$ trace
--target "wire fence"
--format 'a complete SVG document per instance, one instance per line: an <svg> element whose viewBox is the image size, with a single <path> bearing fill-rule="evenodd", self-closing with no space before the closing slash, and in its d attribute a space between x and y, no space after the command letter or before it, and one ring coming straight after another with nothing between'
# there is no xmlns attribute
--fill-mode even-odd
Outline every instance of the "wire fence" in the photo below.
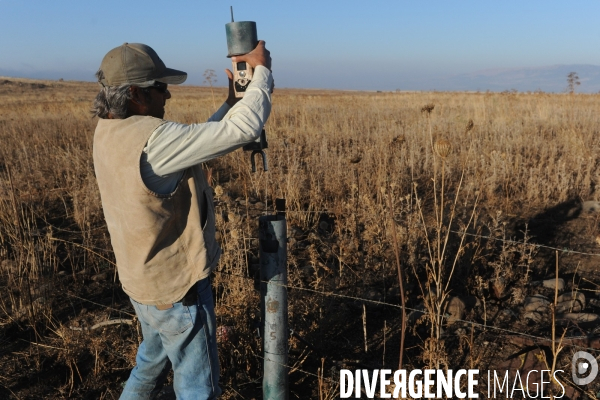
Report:
<svg viewBox="0 0 600 400"><path fill-rule="evenodd" d="M600 336L574 336L557 338L553 340L550 338L534 335L511 329L468 320L453 318L453 321L484 331L492 331L508 335L511 337L519 337L529 339L534 343L539 344L551 345L553 342L558 345L567 345L574 348L591 352L600 352L600 348L587 346L579 343L590 342L594 337L600 340ZM392 303L339 293L322 291L306 287L286 285L276 282L270 282L259 280L259 282L275 286L285 287L288 290L296 290L310 293L318 295L367 304L389 307L425 315L431 318L436 316L425 309L408 307ZM526 246L533 248L540 248L547 249L571 255L581 255L591 257L600 256L599 253L582 252L567 248L562 248L529 242L500 238L487 235L481 235L451 230L450 232L459 235L465 235L481 239L503 242L506 244ZM286 365L287 368L293 368L298 371L325 381L327 381L335 384L339 383L311 372L305 371L299 368ZM222 271L215 271L216 273L239 278L254 282L254 278ZM313 212L326 213L331 213L330 211L324 210ZM245 238L250 240L259 238Z"/></svg>
<svg viewBox="0 0 600 400"><path fill-rule="evenodd" d="M433 317L435 316L426 310L408 307L395 304L359 297L346 295L330 292L325 292L309 288L281 284L276 282L262 281L259 282L275 286L284 287L288 289L304 291L326 296L335 297L340 299L344 299L381 306L385 306L400 309L404 308L406 310ZM453 319L453 321L460 322L475 327L477 327L484 331L490 330L528 338L542 342L551 341L550 339L496 326L478 323L473 321L460 319ZM254 281L253 278L243 276L220 271L214 271L217 273ZM600 348L587 347L573 344L572 346L583 350L600 351ZM559 339L554 342L559 343ZM582 336L576 338L584 338Z"/></svg>
<svg viewBox="0 0 600 400"><path fill-rule="evenodd" d="M435 316L425 309L408 307L388 302L328 291L323 291L311 288L291 285L285 285L275 282L259 281L266 284L284 287L288 290L294 290L337 299L393 308L418 313L432 318ZM470 233L451 230L451 234L464 235L476 238L501 242L512 245L517 245L547 249L567 254L594 257L600 256L600 253L583 252L572 249L555 247L541 244ZM552 339L521 332L511 329L473 321L453 318L456 322L485 331L493 331L515 337L521 337L529 339L537 343L552 343ZM116 267L116 264L106 257L98 254L99 250L110 254L109 250L68 241L54 237L53 240L70 243L103 259ZM99 303L70 293L65 293L70 297L83 301L108 310L117 312L135 318L134 314ZM320 375L312 372L303 370L296 365L284 365L291 371L297 371L318 379L335 384L339 383L324 376L322 371ZM240 278L253 283L256 279L247 276L216 270L215 273ZM570 347L597 353L600 349L579 344L574 342L569 344ZM326 210L305 211L299 210L290 210L285 213L311 213L334 214L332 211ZM591 340L591 336L576 336L568 339ZM7 345L6 340L0 339L0 346ZM245 237L246 241L259 239L254 237ZM554 340L558 344L563 342L564 338ZM261 355L254 354L256 358L264 359ZM29 342L34 345L43 345L35 342ZM0 355L6 352L6 347L4 351L0 351Z"/></svg>
<svg viewBox="0 0 600 400"><path fill-rule="evenodd" d="M487 235L483 235L464 232L466 236L489 240L497 241L515 245L524 245L537 248L540 248L558 251L569 254L575 254L595 257L599 257L600 253L581 252L565 247L560 248L531 242L525 242L516 240L504 239ZM337 213L331 210L324 209L322 210L286 210L285 214L292 214L296 213L332 215L336 215ZM449 231L462 236L463 232L452 230ZM268 211L262 211L261 215L269 215ZM252 237L247 237L246 240L259 239Z"/></svg>

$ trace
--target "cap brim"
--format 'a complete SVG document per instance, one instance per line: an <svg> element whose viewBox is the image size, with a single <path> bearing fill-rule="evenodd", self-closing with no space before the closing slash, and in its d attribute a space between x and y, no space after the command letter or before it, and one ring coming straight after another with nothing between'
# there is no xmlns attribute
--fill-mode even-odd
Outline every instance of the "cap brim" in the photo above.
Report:
<svg viewBox="0 0 600 400"><path fill-rule="evenodd" d="M186 81L187 77L187 73L174 69L166 68L162 77L156 78L153 80L160 82L168 84L180 84Z"/></svg>

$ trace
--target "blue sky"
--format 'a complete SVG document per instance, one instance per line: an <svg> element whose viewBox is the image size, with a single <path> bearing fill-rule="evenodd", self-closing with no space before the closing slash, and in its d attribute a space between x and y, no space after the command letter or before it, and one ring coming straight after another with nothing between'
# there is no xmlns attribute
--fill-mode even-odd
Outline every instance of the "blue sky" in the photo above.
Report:
<svg viewBox="0 0 600 400"><path fill-rule="evenodd" d="M488 69L536 67L564 64L600 64L600 1L451 0L405 1L259 1L147 1L0 0L0 73L30 77L91 80L105 52L125 42L143 42L154 48L169 67L187 71L189 84L202 84L204 69L215 69L218 74L218 85L226 85L223 69L229 67L224 26L229 20L229 5L233 5L236 20L257 21L259 38L264 39L272 54L275 80L278 87L325 88L372 90L392 90L405 85L412 79L425 79Z"/></svg>

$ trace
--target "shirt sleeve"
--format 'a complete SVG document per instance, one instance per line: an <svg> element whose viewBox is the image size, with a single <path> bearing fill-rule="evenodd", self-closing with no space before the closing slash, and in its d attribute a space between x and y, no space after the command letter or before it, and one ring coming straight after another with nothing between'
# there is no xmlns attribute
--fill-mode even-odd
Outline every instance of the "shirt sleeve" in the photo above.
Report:
<svg viewBox="0 0 600 400"><path fill-rule="evenodd" d="M167 177L171 174L179 172L198 164L226 154L246 144L258 139L271 111L271 92L273 85L272 73L265 66L257 66L254 71L254 76L243 97L236 105L230 108L226 103L205 123L187 125L168 121L157 128L150 137L144 149L145 157L142 157L142 163L147 162L152 173L160 177Z"/></svg>
<svg viewBox="0 0 600 400"><path fill-rule="evenodd" d="M206 121L209 122L218 122L222 120L227 113L231 108L226 102L222 104L222 106Z"/></svg>

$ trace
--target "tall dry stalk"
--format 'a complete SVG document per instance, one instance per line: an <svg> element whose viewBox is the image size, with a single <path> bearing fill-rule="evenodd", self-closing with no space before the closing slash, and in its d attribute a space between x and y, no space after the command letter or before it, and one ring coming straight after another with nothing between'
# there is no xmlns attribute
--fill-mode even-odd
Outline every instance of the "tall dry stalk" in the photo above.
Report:
<svg viewBox="0 0 600 400"><path fill-rule="evenodd" d="M211 92L211 96L213 105L213 109L217 110L216 109L216 101L215 103L213 84L217 82L217 76L214 70L212 69L206 69L203 74L204 78L205 78L203 82L203 83L207 83L210 87Z"/></svg>
<svg viewBox="0 0 600 400"><path fill-rule="evenodd" d="M552 311L552 353L553 357L552 364L550 370L550 377L551 375L554 382L555 378L554 374L556 370L556 366L560 352L564 349L563 341L567 331L565 327L559 341L557 343L556 336L556 309L558 302L559 276L559 256L558 251L555 251L555 281L554 300L551 305Z"/></svg>
<svg viewBox="0 0 600 400"><path fill-rule="evenodd" d="M392 243L394 251L398 277L398 281L400 292L400 298L402 310L401 311L401 324L400 339L399 362L398 370L401 370L403 363L404 346L406 330L406 302L405 298L403 278L400 260L400 254L398 240L396 232L396 227L394 219L394 215L395 215L392 198L392 189L388 196L389 224L392 235ZM384 328L384 335L385 333L385 326Z"/></svg>
<svg viewBox="0 0 600 400"><path fill-rule="evenodd" d="M451 289L450 287L454 273L460 258L464 252L467 232L472 223L475 216L479 197L476 197L467 221L462 225L457 233L459 238L458 243L453 255L448 254L450 236L453 230L457 207L465 174L464 166L455 188L455 193L453 201L449 207L449 216L445 218L445 211L448 206L446 198L446 161L452 150L452 144L446 139L439 139L434 143L432 151L439 157L441 164L441 176L438 187L437 175L434 168L433 188L434 230L432 239L421 200L414 185L413 193L415 197L424 233L429 259L425 266L427 277L426 287L420 288L424 295L424 303L429 313L430 327L430 338L428 344L428 351L432 365L439 369L440 360L444 358L442 353L443 347L440 342L444 323L443 317ZM447 265L450 257L452 265Z"/></svg>

